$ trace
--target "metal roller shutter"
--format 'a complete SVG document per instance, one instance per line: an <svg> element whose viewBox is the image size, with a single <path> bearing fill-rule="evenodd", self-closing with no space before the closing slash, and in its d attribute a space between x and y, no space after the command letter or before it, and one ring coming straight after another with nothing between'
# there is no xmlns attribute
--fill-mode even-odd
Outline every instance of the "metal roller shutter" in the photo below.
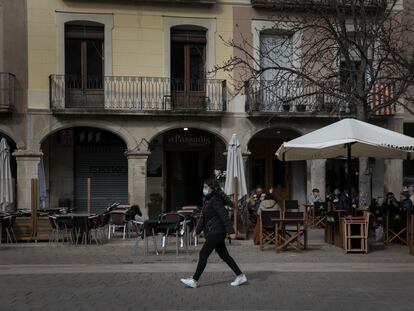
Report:
<svg viewBox="0 0 414 311"><path fill-rule="evenodd" d="M124 148L121 146L95 145L79 145L75 147L75 204L79 211L87 210L87 178L92 177L92 212L99 212L108 207L111 203L115 202L128 203L128 168L127 159L124 153Z"/></svg>

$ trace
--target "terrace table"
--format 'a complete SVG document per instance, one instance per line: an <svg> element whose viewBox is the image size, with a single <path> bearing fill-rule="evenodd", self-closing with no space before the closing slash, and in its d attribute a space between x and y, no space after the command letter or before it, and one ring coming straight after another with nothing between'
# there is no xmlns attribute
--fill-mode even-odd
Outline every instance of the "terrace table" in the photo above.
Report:
<svg viewBox="0 0 414 311"><path fill-rule="evenodd" d="M76 236L76 244L77 244L80 234L82 234L82 241L85 236L85 241L84 241L86 245L87 240L87 236L89 232L89 228L88 221L89 217L94 216L97 214L85 213L69 213L67 214L61 214L55 215L56 218L58 222L60 221L61 223L68 224L67 219L69 219L73 222L69 225L72 225L74 230L75 230ZM59 227L56 229L59 230Z"/></svg>

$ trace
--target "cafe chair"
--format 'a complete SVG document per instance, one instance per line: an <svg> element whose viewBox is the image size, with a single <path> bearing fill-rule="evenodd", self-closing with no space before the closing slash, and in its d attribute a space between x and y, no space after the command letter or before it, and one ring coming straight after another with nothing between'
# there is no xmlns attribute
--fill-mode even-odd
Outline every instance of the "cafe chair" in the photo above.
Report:
<svg viewBox="0 0 414 311"><path fill-rule="evenodd" d="M305 212L293 211L285 211L283 214L282 226L277 242L276 250L279 251L283 250L287 250L289 246L293 246L295 250L299 251L303 248L305 251L307 248L307 221Z"/></svg>
<svg viewBox="0 0 414 311"><path fill-rule="evenodd" d="M176 253L178 256L179 248L185 246L188 253L188 235L189 237L188 228L188 224L184 215L177 213L167 213L160 216L160 220L162 220L173 223L177 224L173 227L167 227L166 231L162 238L162 249L163 255L166 250L169 243L169 237L175 237L176 243Z"/></svg>
<svg viewBox="0 0 414 311"><path fill-rule="evenodd" d="M259 221L259 240L260 250L263 251L265 245L273 244L276 245L277 243L276 239L278 238L278 225L281 218L281 212L276 210L260 210Z"/></svg>
<svg viewBox="0 0 414 311"><path fill-rule="evenodd" d="M397 241L405 245L408 245L408 228L409 226L408 221L410 218L410 211L405 211L401 209L397 209L391 210L387 209L385 215L385 220L384 241L385 245L389 245L393 241L397 242Z"/></svg>
<svg viewBox="0 0 414 311"><path fill-rule="evenodd" d="M316 228L319 227L324 228L327 216L326 203L324 202L315 202L313 206L313 213L312 217L313 219L312 223L312 227Z"/></svg>
<svg viewBox="0 0 414 311"><path fill-rule="evenodd" d="M299 205L298 200L284 200L283 203L283 210L285 211L298 210L299 212Z"/></svg>
<svg viewBox="0 0 414 311"><path fill-rule="evenodd" d="M114 234L116 229L121 228L123 229L123 240L125 240L127 226L126 217L126 213L123 211L116 211L112 210L110 214L110 221L108 231L108 241L111 237L111 233Z"/></svg>
<svg viewBox="0 0 414 311"><path fill-rule="evenodd" d="M68 222L72 223L72 219L66 220L64 221L66 222L59 221L59 219L55 216L49 216L49 221L52 228L52 229L49 236L49 245L55 242L58 246L59 241L65 242L65 240L70 243L73 243L73 238L72 233L68 225L69 224Z"/></svg>
<svg viewBox="0 0 414 311"><path fill-rule="evenodd" d="M15 215L10 215L12 216L8 216L3 219L3 223L5 228L6 236L6 243L12 243L10 244L17 243L17 240L13 229L16 217Z"/></svg>

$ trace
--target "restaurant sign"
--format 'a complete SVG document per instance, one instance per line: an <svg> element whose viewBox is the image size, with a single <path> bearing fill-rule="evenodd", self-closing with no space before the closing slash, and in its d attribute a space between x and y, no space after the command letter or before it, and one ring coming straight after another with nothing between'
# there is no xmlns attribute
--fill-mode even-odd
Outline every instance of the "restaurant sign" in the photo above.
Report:
<svg viewBox="0 0 414 311"><path fill-rule="evenodd" d="M167 144L172 145L179 145L198 146L202 146L211 145L212 143L212 137L208 135L203 134L195 135L190 135L176 134L167 138Z"/></svg>

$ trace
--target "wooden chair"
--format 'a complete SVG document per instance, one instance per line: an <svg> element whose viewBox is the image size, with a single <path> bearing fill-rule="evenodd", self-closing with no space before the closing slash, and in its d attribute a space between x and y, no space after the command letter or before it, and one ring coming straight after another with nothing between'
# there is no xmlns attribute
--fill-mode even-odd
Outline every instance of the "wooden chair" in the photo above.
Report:
<svg viewBox="0 0 414 311"><path fill-rule="evenodd" d="M299 211L299 207L298 200L284 200L283 207L283 211L288 211L295 210Z"/></svg>
<svg viewBox="0 0 414 311"><path fill-rule="evenodd" d="M398 214L402 218L398 220L394 219L394 214L387 209L385 216L384 244L388 245L394 241L400 241L403 245L408 245L408 232L410 216L410 211L402 212Z"/></svg>
<svg viewBox="0 0 414 311"><path fill-rule="evenodd" d="M260 250L264 251L264 246L269 244L273 244L278 245L276 240L278 236L278 224L281 219L281 212L274 210L261 210L259 217L259 227L260 231L259 236L260 240L259 244L260 246Z"/></svg>
<svg viewBox="0 0 414 311"><path fill-rule="evenodd" d="M313 208L313 220L312 227L316 228L318 227L325 228L326 223L327 212L326 203L324 202L315 202Z"/></svg>
<svg viewBox="0 0 414 311"><path fill-rule="evenodd" d="M307 221L306 212L294 211L285 211L282 216L282 222L281 220L282 227L278 234L276 250L278 251L285 250L290 246L293 246L296 250L300 251L302 248L307 251Z"/></svg>

